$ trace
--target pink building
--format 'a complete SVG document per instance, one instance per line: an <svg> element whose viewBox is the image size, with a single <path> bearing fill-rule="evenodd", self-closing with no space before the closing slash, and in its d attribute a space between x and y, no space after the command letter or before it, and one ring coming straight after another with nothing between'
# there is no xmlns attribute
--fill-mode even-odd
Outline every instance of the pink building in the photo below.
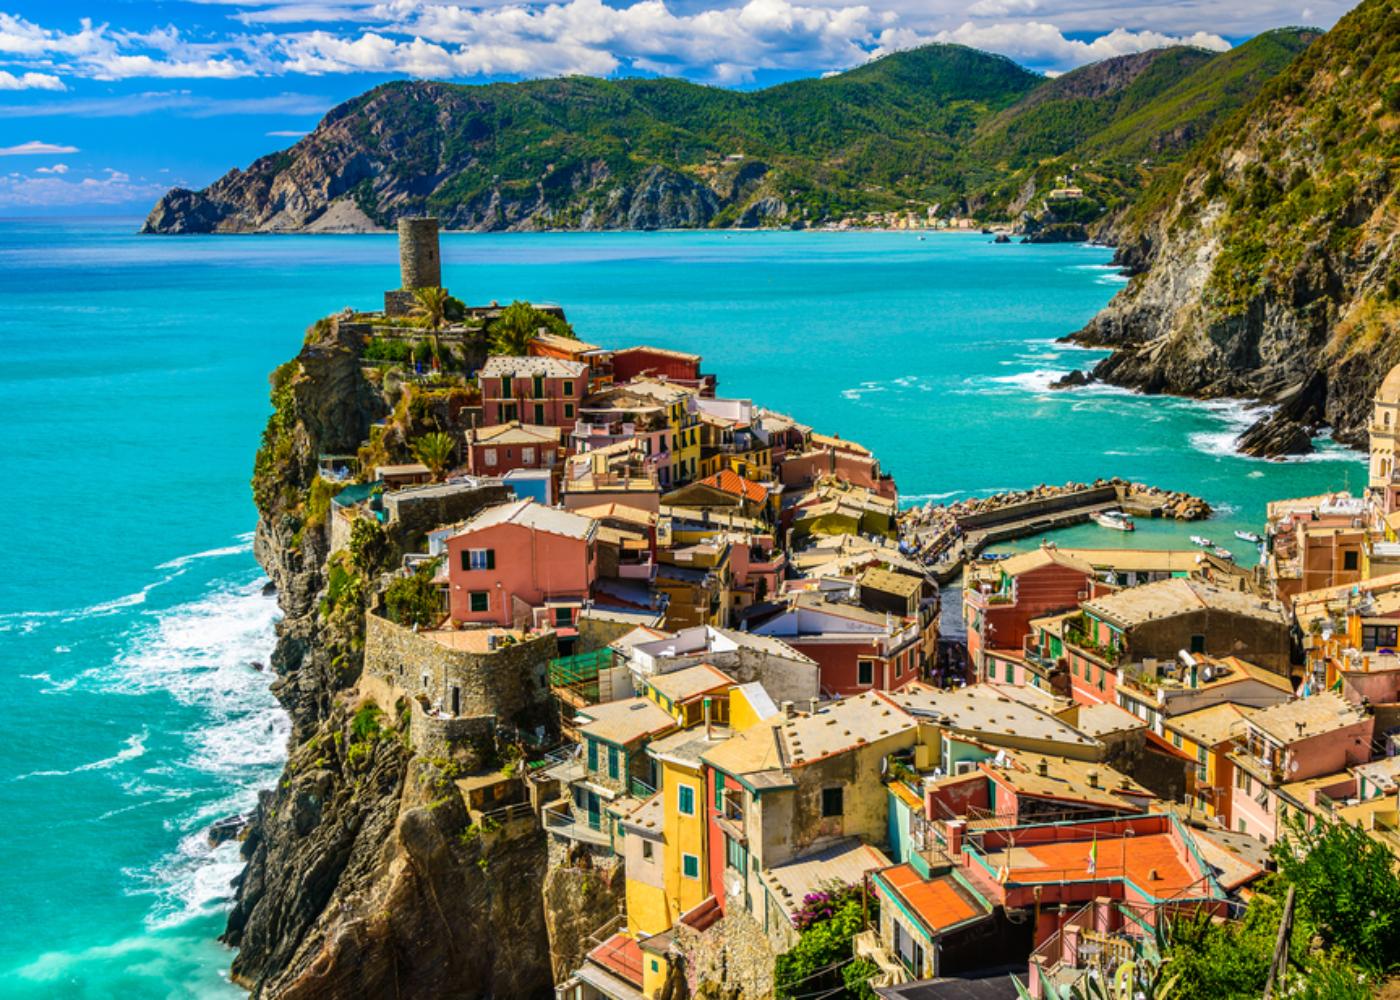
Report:
<svg viewBox="0 0 1400 1000"><path fill-rule="evenodd" d="M596 522L589 517L542 506L528 499L488 508L446 541L450 615L455 621L506 626L515 624L546 625L561 628L572 627L581 603L587 599L597 575Z"/></svg>
<svg viewBox="0 0 1400 1000"><path fill-rule="evenodd" d="M482 399L484 425L488 426L516 421L528 424L571 429L577 418L579 406L588 390L590 366L581 362L549 357L526 357L496 356L490 358L478 373Z"/></svg>
<svg viewBox="0 0 1400 1000"><path fill-rule="evenodd" d="M542 469L551 470L562 464L563 450L561 443L562 431L559 427L522 424L517 420L478 428L467 431L466 440L469 473L479 476L499 476L516 469Z"/></svg>
<svg viewBox="0 0 1400 1000"><path fill-rule="evenodd" d="M1236 771L1231 800L1231 814L1238 832L1252 835L1268 845L1278 838L1280 797L1286 795L1291 784L1332 774L1345 779L1344 770L1370 760L1374 717L1332 691L1261 710L1247 719L1244 746L1229 755Z"/></svg>

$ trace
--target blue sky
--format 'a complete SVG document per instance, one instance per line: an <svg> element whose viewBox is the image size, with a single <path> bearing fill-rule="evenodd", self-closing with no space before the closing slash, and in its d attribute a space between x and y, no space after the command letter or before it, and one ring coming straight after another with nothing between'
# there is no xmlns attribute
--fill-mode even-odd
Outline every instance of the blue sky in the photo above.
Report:
<svg viewBox="0 0 1400 1000"><path fill-rule="evenodd" d="M516 0L104 0L15 3L0 0L0 215L143 213L165 189L175 185L201 187L230 168L291 144L334 105L385 80L418 77L474 82L580 73L605 76L664 74L722 86L751 87L848 68L884 53L932 41L955 41L1002 53L1033 69L1056 73L1098 59L1182 41L1221 50L1268 28L1295 23L1330 27L1351 3L1177 0L1161 3L1046 0L579 0L533 3Z"/></svg>

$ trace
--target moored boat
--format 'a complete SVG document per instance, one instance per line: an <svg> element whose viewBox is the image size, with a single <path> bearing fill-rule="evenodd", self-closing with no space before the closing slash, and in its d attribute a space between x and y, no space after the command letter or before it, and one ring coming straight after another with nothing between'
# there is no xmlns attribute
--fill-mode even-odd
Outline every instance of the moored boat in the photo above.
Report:
<svg viewBox="0 0 1400 1000"><path fill-rule="evenodd" d="M1233 533L1237 538L1254 544L1258 544L1262 542L1262 537L1256 533L1248 531L1238 530Z"/></svg>
<svg viewBox="0 0 1400 1000"><path fill-rule="evenodd" d="M1135 525L1131 517L1122 511L1100 511L1091 515L1093 521L1103 527L1121 531L1135 531Z"/></svg>
<svg viewBox="0 0 1400 1000"><path fill-rule="evenodd" d="M1194 544L1203 548L1213 548L1213 543L1210 539L1203 536L1195 535L1190 535L1190 541Z"/></svg>
<svg viewBox="0 0 1400 1000"><path fill-rule="evenodd" d="M1224 547L1216 546L1211 549L1211 552L1218 557L1227 560L1233 561L1234 557L1233 553Z"/></svg>

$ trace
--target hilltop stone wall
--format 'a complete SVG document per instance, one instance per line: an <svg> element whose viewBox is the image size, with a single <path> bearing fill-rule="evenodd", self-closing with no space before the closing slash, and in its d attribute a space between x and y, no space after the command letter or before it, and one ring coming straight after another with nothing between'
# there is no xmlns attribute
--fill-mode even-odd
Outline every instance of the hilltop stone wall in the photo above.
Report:
<svg viewBox="0 0 1400 1000"><path fill-rule="evenodd" d="M547 662L558 653L555 635L547 631L487 652L475 653L452 649L372 613L366 616L364 678L377 681L412 700L426 699L428 704L460 719L488 716L524 728L540 724L548 707Z"/></svg>

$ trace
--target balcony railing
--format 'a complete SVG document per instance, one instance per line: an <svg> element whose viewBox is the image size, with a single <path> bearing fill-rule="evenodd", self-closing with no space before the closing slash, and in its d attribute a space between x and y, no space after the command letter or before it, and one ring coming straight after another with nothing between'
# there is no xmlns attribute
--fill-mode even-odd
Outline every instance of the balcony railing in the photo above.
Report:
<svg viewBox="0 0 1400 1000"><path fill-rule="evenodd" d="M559 809L547 807L542 812L545 827L549 832L563 836L575 841L600 846L610 846L612 841L609 833L604 829L596 829L584 822L580 822L574 818L572 814Z"/></svg>

